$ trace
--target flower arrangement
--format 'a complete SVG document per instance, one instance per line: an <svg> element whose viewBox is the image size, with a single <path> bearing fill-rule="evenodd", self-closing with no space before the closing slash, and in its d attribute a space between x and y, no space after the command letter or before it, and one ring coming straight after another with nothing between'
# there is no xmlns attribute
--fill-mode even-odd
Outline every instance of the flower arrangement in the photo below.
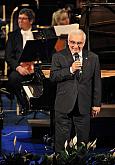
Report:
<svg viewBox="0 0 115 165"><path fill-rule="evenodd" d="M94 149L96 146L96 139L95 141L90 143L90 141L87 145L86 147L85 143L81 143L81 144L78 148L77 143L77 137L75 136L74 138L69 141L71 142L69 142L66 140L64 147L65 149L58 154L56 156L55 154L52 160L53 164L55 164L56 162L56 165L75 165L77 162L77 165L86 165L86 160L88 159L86 159L88 155L91 148ZM50 155L49 157L46 158L49 158L50 161L51 159ZM54 162L55 160L55 163Z"/></svg>
<svg viewBox="0 0 115 165"><path fill-rule="evenodd" d="M21 145L18 150L17 152L16 149L16 136L14 139L14 152L9 154L10 155L2 154L1 155L0 164L3 165L115 165L115 148L105 153L99 153L95 152L96 145L97 139L96 139L92 142L90 142L86 145L83 141L80 146L77 146L77 138L76 136L68 142L67 139L64 146L64 150L57 154L47 155L36 155L26 152L28 151L21 152Z"/></svg>
<svg viewBox="0 0 115 165"><path fill-rule="evenodd" d="M90 142L86 145L83 141L80 146L77 146L77 138L76 136L69 142L67 141L66 140L64 148L66 148L58 154L56 156L55 154L50 156L46 156L41 165L115 165L115 148L109 151L110 152L103 153L99 153L95 152L96 145L97 139L96 139L92 142Z"/></svg>
<svg viewBox="0 0 115 165"><path fill-rule="evenodd" d="M21 151L22 147L21 144L18 150L16 150L16 140L17 142L16 138L17 139L15 135L14 140L14 152L7 154L5 154L1 152L0 161L0 165L39 165L39 162L38 161L40 160L41 156L32 154L33 153L29 153L25 150L24 152Z"/></svg>

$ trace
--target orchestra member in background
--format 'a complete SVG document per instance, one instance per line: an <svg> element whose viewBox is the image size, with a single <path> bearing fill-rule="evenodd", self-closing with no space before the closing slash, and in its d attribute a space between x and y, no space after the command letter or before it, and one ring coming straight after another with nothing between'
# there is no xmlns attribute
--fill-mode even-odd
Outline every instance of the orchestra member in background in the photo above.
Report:
<svg viewBox="0 0 115 165"><path fill-rule="evenodd" d="M68 14L68 10L67 12L63 7L63 9L59 9L53 13L52 18L52 26L65 25L69 25L70 23L70 19ZM65 47L66 47L66 38L63 36L59 36L55 46L55 49L57 52L61 50Z"/></svg>
<svg viewBox="0 0 115 165"><path fill-rule="evenodd" d="M79 9L74 6L73 4L69 3L67 4L65 4L65 9L68 13L70 21L70 24L79 23L81 17L80 13L81 13Z"/></svg>
<svg viewBox="0 0 115 165"><path fill-rule="evenodd" d="M52 26L63 25L68 25L70 22L68 12L64 9L60 9L56 11L52 14Z"/></svg>
<svg viewBox="0 0 115 165"><path fill-rule="evenodd" d="M32 33L32 25L35 19L35 14L32 9L22 8L19 13L18 20L19 29L9 33L8 35L8 39L6 44L5 57L7 63L10 68L10 72L8 76L8 90L9 90L15 94L20 105L21 105L21 109L20 113L22 114L26 114L26 113L29 108L29 104L26 97L25 97L22 86L22 82L25 81L30 80L33 74L33 72L31 69L31 73L27 68L27 67L21 65L21 63L19 63L19 60L23 51L25 45L27 40L34 40L35 38L34 33ZM29 57L29 53L28 51L28 55ZM32 65L31 67L33 67Z"/></svg>
<svg viewBox="0 0 115 165"><path fill-rule="evenodd" d="M73 14L74 10L74 5L72 4L66 4L65 7L66 12L67 11L69 16L70 24L73 23L75 23L76 22L74 12Z"/></svg>
<svg viewBox="0 0 115 165"><path fill-rule="evenodd" d="M16 30L18 27L19 29L18 21L19 11L23 8L29 8L35 11L33 12L35 13L37 19L37 17L38 13L36 12L38 11L37 8L37 2L38 0L35 1L31 0L25 0L23 1L17 1L17 3L11 14L10 21L10 32ZM38 21L37 20L36 18L35 20L34 23L36 25Z"/></svg>
<svg viewBox="0 0 115 165"><path fill-rule="evenodd" d="M57 82L57 87L55 103L55 108L54 106L55 112L55 152L57 153L64 149L64 144L66 140L70 140L71 128L74 122L75 129L75 133L77 136L78 142L78 146L82 142L87 143L89 139L90 123L90 118L91 114L94 117L98 115L100 111L101 101L101 81L100 66L98 56L94 53L83 49L85 44L86 38L86 34L80 29L69 32L68 39L68 47L59 52L55 53L52 58L51 72L50 75L51 81Z"/></svg>

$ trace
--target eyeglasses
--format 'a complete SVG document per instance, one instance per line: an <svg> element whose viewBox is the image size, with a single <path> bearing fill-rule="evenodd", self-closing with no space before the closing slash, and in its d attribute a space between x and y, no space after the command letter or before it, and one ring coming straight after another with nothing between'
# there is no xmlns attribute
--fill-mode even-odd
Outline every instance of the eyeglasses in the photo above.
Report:
<svg viewBox="0 0 115 165"><path fill-rule="evenodd" d="M80 41L76 41L78 42L71 40L69 40L70 44L74 45L78 44L76 45L81 45L85 42Z"/></svg>
<svg viewBox="0 0 115 165"><path fill-rule="evenodd" d="M26 17L18 17L18 20L28 20L30 18Z"/></svg>

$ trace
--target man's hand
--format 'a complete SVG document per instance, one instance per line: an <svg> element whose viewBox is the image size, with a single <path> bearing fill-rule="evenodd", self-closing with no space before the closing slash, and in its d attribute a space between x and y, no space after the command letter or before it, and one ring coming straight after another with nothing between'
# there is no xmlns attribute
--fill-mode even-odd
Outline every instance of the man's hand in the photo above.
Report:
<svg viewBox="0 0 115 165"><path fill-rule="evenodd" d="M81 69L82 65L80 61L78 60L77 60L73 62L71 67L72 69L73 74L75 71L76 73L76 71Z"/></svg>
<svg viewBox="0 0 115 165"><path fill-rule="evenodd" d="M30 74L30 73L26 67L18 66L16 69L16 70L20 75L24 76Z"/></svg>
<svg viewBox="0 0 115 165"><path fill-rule="evenodd" d="M20 74L24 76L30 74L34 73L34 64L36 64L36 61L31 61L33 62L21 62L20 64L16 69L16 71L20 73Z"/></svg>
<svg viewBox="0 0 115 165"><path fill-rule="evenodd" d="M92 107L92 117L96 117L99 113L101 109L101 107Z"/></svg>

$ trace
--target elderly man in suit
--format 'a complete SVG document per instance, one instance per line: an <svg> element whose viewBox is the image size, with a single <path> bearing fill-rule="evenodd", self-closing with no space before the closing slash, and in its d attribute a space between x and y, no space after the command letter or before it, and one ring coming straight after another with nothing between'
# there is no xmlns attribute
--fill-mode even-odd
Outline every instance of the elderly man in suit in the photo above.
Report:
<svg viewBox="0 0 115 165"><path fill-rule="evenodd" d="M95 53L88 51L83 49L85 44L86 38L86 34L80 29L70 32L68 36L68 47L60 52L54 54L52 58L51 75L51 80L57 82L57 87L55 103L55 152L59 152L64 149L64 144L66 140L70 140L71 128L73 126L73 122L75 127L75 132L77 136L78 142L78 146L82 142L87 143L89 139L90 123L90 114L94 117L100 112L101 102L101 82L100 67L98 57Z"/></svg>
<svg viewBox="0 0 115 165"><path fill-rule="evenodd" d="M21 65L19 61L20 58L27 40L34 40L35 38L34 34L32 31L32 25L34 21L35 17L35 14L32 9L24 8L20 10L18 18L18 22L19 28L16 30L8 34L8 40L6 44L6 52L5 50L6 62L7 62L9 67L10 67L10 72L8 81L9 89L16 95L20 105L21 105L21 114L25 114L29 108L29 104L23 92L22 83L24 81L30 80L32 76L33 73L32 72L30 73L27 68ZM29 53L28 51L28 55L29 57Z"/></svg>

